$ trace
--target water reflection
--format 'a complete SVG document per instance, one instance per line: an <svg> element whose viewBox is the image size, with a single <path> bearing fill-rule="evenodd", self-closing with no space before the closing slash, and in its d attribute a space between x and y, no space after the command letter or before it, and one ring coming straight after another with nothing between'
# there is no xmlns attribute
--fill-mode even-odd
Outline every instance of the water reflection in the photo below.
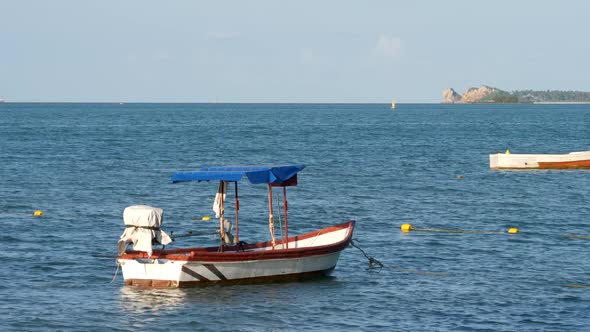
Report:
<svg viewBox="0 0 590 332"><path fill-rule="evenodd" d="M122 287L120 291L119 300L119 306L125 311L136 314L145 313L149 311L162 312L173 310L183 303L186 295L183 289L169 289L146 288L128 287Z"/></svg>
<svg viewBox="0 0 590 332"><path fill-rule="evenodd" d="M267 304L290 302L300 296L325 288L341 288L335 277L324 277L310 280L294 282L242 285L218 285L190 288L144 288L127 286L121 287L119 298L119 305L122 309L130 314L144 314L148 313L169 314L181 309L188 304L193 305L219 306L234 305L238 303L255 303L261 301Z"/></svg>

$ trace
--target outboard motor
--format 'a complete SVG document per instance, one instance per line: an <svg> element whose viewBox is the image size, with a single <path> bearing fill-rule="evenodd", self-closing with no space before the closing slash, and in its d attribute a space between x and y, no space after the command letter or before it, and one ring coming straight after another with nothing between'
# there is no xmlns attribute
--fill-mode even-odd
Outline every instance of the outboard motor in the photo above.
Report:
<svg viewBox="0 0 590 332"><path fill-rule="evenodd" d="M143 205L136 205L125 208L123 215L124 221L126 228L118 243L118 255L124 253L129 242L133 242L133 250L147 252L150 257L152 253L152 245L157 244L165 245L172 242L171 237L159 228L163 222L163 210L159 208Z"/></svg>

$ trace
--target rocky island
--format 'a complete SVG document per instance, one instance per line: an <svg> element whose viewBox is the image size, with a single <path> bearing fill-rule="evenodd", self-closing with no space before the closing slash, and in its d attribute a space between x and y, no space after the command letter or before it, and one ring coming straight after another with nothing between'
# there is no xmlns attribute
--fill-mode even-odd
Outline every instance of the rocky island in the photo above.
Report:
<svg viewBox="0 0 590 332"><path fill-rule="evenodd" d="M467 104L476 103L590 103L590 92L576 91L546 90L534 91L536 90L518 90L510 92L496 88L484 85L478 88L470 88L462 95L458 93L452 88L445 89L442 94L442 103L463 103Z"/></svg>

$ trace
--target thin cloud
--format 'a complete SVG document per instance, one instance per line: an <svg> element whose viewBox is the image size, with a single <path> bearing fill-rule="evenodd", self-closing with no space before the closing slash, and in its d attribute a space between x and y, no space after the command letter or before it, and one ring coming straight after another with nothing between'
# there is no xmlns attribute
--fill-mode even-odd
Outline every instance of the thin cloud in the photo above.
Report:
<svg viewBox="0 0 590 332"><path fill-rule="evenodd" d="M400 53L401 49L401 38L393 36L381 35L378 40L375 48L375 52L380 55L387 57L393 58L397 57Z"/></svg>
<svg viewBox="0 0 590 332"><path fill-rule="evenodd" d="M300 51L300 58L302 63L309 63L313 62L315 57L314 54L313 50L309 49L304 49Z"/></svg>
<svg viewBox="0 0 590 332"><path fill-rule="evenodd" d="M129 62L137 62L138 58L139 57L135 54L127 54L125 57L128 63Z"/></svg>
<svg viewBox="0 0 590 332"><path fill-rule="evenodd" d="M169 60L172 58L172 57L169 52L163 50L159 50L154 53L152 57L153 59L162 61Z"/></svg>
<svg viewBox="0 0 590 332"><path fill-rule="evenodd" d="M212 40L229 40L239 38L243 35L239 32L223 31L211 31L206 34L206 38Z"/></svg>

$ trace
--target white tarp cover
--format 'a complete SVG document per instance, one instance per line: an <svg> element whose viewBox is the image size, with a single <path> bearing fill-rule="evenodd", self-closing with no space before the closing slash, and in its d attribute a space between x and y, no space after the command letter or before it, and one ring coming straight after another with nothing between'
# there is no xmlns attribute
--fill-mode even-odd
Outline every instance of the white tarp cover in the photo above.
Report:
<svg viewBox="0 0 590 332"><path fill-rule="evenodd" d="M220 181L217 193L216 193L214 201L213 206L212 208L215 214L215 218L219 218L220 217L222 208L221 207L223 202L225 201L227 189L227 182L223 181Z"/></svg>
<svg viewBox="0 0 590 332"><path fill-rule="evenodd" d="M132 241L134 250L147 252L151 257L152 251L152 241L165 245L173 241L170 236L163 231L159 229L163 221L163 210L159 208L143 205L136 205L125 208L123 215L125 225L127 226L119 241L119 252L125 245L125 241Z"/></svg>

